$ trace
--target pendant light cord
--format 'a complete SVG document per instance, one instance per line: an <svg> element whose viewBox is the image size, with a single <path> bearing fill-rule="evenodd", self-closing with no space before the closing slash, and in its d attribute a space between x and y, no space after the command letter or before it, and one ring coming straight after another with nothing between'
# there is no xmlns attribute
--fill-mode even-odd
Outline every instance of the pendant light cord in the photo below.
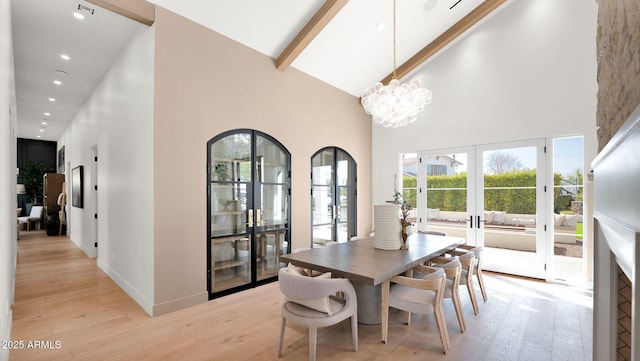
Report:
<svg viewBox="0 0 640 361"><path fill-rule="evenodd" d="M396 29L396 0L393 0L393 79L397 79L396 72Z"/></svg>

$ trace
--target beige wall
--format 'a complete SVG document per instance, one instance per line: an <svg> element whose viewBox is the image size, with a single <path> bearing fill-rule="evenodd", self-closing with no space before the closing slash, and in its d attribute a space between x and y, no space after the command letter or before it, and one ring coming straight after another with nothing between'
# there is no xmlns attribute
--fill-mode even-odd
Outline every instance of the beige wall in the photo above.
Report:
<svg viewBox="0 0 640 361"><path fill-rule="evenodd" d="M155 105L154 139L155 263L155 315L204 301L206 294L206 142L219 133L232 129L247 128L259 130L272 136L283 144L292 153L292 248L308 246L310 242L310 156L324 146L337 146L349 152L358 164L358 234L371 231L371 123L354 97L294 69L281 72L276 70L272 59L158 6L156 14Z"/></svg>
<svg viewBox="0 0 640 361"><path fill-rule="evenodd" d="M598 80L599 90L598 94L597 117L599 150L602 150L607 143L640 103L640 3L636 0L598 0L599 9L598 18L597 52L598 56Z"/></svg>

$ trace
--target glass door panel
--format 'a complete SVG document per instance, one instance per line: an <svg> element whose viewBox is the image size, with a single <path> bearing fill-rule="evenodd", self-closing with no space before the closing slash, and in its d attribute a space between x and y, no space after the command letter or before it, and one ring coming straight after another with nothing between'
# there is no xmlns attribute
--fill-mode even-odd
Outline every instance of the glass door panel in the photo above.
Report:
<svg viewBox="0 0 640 361"><path fill-rule="evenodd" d="M288 208L287 195L288 189L287 185L262 184L260 191L260 201L261 207L257 213L256 224L261 230L278 229L285 227L288 222L287 216L289 212Z"/></svg>
<svg viewBox="0 0 640 361"><path fill-rule="evenodd" d="M349 240L351 236L355 236L357 232L356 227L356 165L352 158L344 151L336 149L336 170L337 200L337 234L336 241L341 242L345 242Z"/></svg>
<svg viewBox="0 0 640 361"><path fill-rule="evenodd" d="M226 236L236 234L243 234L248 232L247 225L247 215L246 200L247 188L245 183L237 183L217 182L211 185L211 236Z"/></svg>
<svg viewBox="0 0 640 361"><path fill-rule="evenodd" d="M209 142L208 164L209 192L208 212L209 218L208 273L210 298L254 286L261 282L275 280L280 266L279 255L289 253L290 171L290 156L284 147L271 138L251 130L238 130L216 137Z"/></svg>
<svg viewBox="0 0 640 361"><path fill-rule="evenodd" d="M255 191L257 195L255 204L256 214L255 234L258 240L256 247L256 260L257 280L259 281L276 276L280 267L279 256L283 253L289 253L288 237L289 209L289 156L282 147L265 137L258 135L256 139L256 174Z"/></svg>
<svg viewBox="0 0 640 361"><path fill-rule="evenodd" d="M421 154L420 163L426 184L422 185L421 189L425 189L424 201L426 205L426 212L421 218L426 221L421 223L420 230L430 232L443 232L450 236L466 238L470 229L470 215L474 213L468 209L472 202L468 188L470 184L468 180L469 175L467 171L469 166L468 161L469 157L467 152L462 150L448 152L433 152Z"/></svg>
<svg viewBox="0 0 640 361"><path fill-rule="evenodd" d="M544 278L544 194L540 185L544 183L544 167L537 167L544 162L544 140L535 142L522 142L512 147L483 147L478 151L482 173L478 204L484 208L476 214L476 226L481 230L484 247L484 268L495 271L534 277Z"/></svg>
<svg viewBox="0 0 640 361"><path fill-rule="evenodd" d="M335 240L335 222L334 222L336 210L334 206L335 174L334 170L335 158L334 149L325 149L316 154L312 159L312 246L322 246L328 242Z"/></svg>
<svg viewBox="0 0 640 361"><path fill-rule="evenodd" d="M322 246L330 241L347 242L351 237L356 235L356 165L354 160L343 150L334 147L330 147L318 151L312 158L311 164L312 168L312 246Z"/></svg>
<svg viewBox="0 0 640 361"><path fill-rule="evenodd" d="M583 260L583 192L584 136L574 137L556 138L553 142L553 177L554 181L553 194L553 266L553 276L555 280L575 284L582 285L584 281Z"/></svg>
<svg viewBox="0 0 640 361"><path fill-rule="evenodd" d="M240 133L227 136L211 144L209 153L210 159L210 202L209 206L210 224L210 258L209 263L210 289L213 293L249 284L251 283L252 268L251 227L247 201L250 197L250 188L251 174L244 171L250 163L250 133Z"/></svg>

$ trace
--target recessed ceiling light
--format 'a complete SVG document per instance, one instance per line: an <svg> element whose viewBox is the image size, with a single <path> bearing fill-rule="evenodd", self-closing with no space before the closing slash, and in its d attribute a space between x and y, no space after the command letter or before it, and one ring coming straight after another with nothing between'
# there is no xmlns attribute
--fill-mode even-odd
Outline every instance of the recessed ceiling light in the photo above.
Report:
<svg viewBox="0 0 640 361"><path fill-rule="evenodd" d="M51 97L47 99L51 102L55 102L56 100L57 99Z"/></svg>
<svg viewBox="0 0 640 361"><path fill-rule="evenodd" d="M49 116L52 115L48 112L44 112L43 115L45 116Z"/></svg>
<svg viewBox="0 0 640 361"><path fill-rule="evenodd" d="M46 125L49 124L45 121L41 122L42 125Z"/></svg>
<svg viewBox="0 0 640 361"><path fill-rule="evenodd" d="M42 136L41 135L37 135L37 138L42 138Z"/></svg>
<svg viewBox="0 0 640 361"><path fill-rule="evenodd" d="M65 60L70 60L70 56L69 56L65 54L61 54L60 57Z"/></svg>
<svg viewBox="0 0 640 361"><path fill-rule="evenodd" d="M39 130L42 134L44 131L44 129L39 129Z"/></svg>
<svg viewBox="0 0 640 361"><path fill-rule="evenodd" d="M383 31L386 27L386 24L382 23L381 23L377 26L376 30L379 32Z"/></svg>
<svg viewBox="0 0 640 361"><path fill-rule="evenodd" d="M56 85L61 85L62 84L61 81L57 80L55 80L52 82Z"/></svg>
<svg viewBox="0 0 640 361"><path fill-rule="evenodd" d="M83 20L85 18L84 15L78 12L74 12L73 15L76 19Z"/></svg>

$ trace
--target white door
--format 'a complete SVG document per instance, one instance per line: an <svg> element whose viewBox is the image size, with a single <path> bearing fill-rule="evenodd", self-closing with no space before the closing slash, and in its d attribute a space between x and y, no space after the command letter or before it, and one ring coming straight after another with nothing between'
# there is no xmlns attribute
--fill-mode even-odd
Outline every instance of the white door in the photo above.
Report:
<svg viewBox="0 0 640 361"><path fill-rule="evenodd" d="M546 279L546 240L547 236L545 196L546 190L545 139L536 140L478 146L476 153L476 209L473 226L476 231L476 244L484 246L484 268L488 270Z"/></svg>
<svg viewBox="0 0 640 361"><path fill-rule="evenodd" d="M418 153L416 157L404 157L403 197L413 206L418 205L416 214L417 218L418 231L425 232L443 232L450 236L460 237L475 241L475 231L471 225L471 216L475 214L474 172L475 156L475 147L466 147L465 148L443 149ZM410 176L415 173L417 181L413 182ZM415 190L410 186L415 183ZM414 203L413 199L418 199Z"/></svg>
<svg viewBox="0 0 640 361"><path fill-rule="evenodd" d="M546 169L545 164L545 139L429 151L403 155L403 197L416 207L416 223L419 231L443 232L448 235L467 238L467 244L484 245L484 269L538 278L546 278L546 253L547 232L545 226L546 215L545 190Z"/></svg>

